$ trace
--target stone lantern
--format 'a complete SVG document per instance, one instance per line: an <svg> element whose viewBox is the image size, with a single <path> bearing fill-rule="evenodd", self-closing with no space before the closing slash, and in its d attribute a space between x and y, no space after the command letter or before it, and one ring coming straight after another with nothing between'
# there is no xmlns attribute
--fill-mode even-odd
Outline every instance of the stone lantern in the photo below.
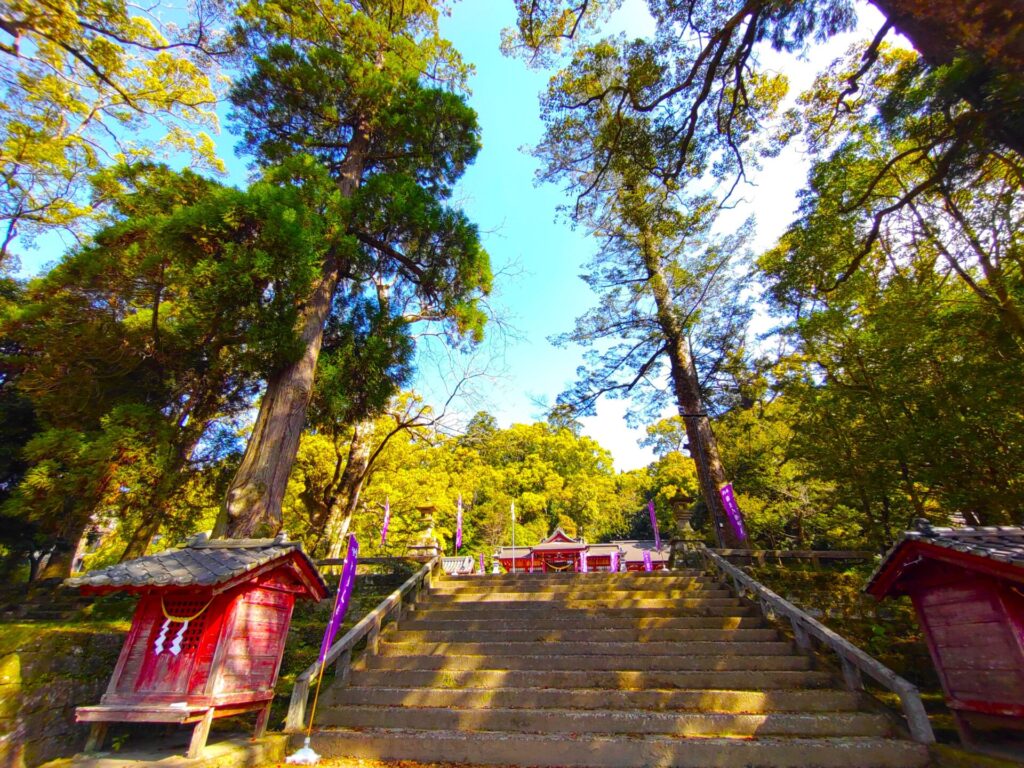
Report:
<svg viewBox="0 0 1024 768"><path fill-rule="evenodd" d="M671 543L670 562L672 566L680 565L687 566L700 564L700 556L696 553L703 545L703 539L691 526L695 498L679 490L669 503L673 510L676 524L676 534Z"/></svg>
<svg viewBox="0 0 1024 768"><path fill-rule="evenodd" d="M434 515L436 507L433 503L416 507L421 517L421 532L412 540L407 549L407 557L418 562L426 563L442 552L441 547L434 533Z"/></svg>

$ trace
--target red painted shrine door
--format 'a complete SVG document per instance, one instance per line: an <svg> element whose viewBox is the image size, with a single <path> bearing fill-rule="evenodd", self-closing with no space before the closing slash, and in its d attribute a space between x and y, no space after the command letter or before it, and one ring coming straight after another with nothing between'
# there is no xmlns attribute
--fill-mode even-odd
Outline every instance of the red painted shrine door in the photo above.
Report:
<svg viewBox="0 0 1024 768"><path fill-rule="evenodd" d="M221 622L229 600L222 595L211 600L203 595L187 594L172 595L150 595L147 617L149 627L142 626L131 655L141 653L141 666L134 688L135 692L161 698L203 693L215 650Z"/></svg>

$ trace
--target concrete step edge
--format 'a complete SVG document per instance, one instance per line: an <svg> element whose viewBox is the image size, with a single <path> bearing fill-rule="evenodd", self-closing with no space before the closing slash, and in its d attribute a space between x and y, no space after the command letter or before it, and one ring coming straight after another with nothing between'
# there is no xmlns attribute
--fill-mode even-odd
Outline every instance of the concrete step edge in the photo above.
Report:
<svg viewBox="0 0 1024 768"><path fill-rule="evenodd" d="M331 687L323 700L328 706L357 704L374 706L435 707L443 706L453 709L473 708L528 709L640 709L648 711L701 711L714 713L819 712L849 712L858 710L862 699L855 693L840 689L795 689L775 688L755 690L700 688L689 689L647 688L640 690L626 690L583 688L550 688L541 690L523 687L465 688L362 686Z"/></svg>
<svg viewBox="0 0 1024 768"><path fill-rule="evenodd" d="M769 735L798 737L869 736L883 737L891 735L891 723L885 715L858 711L821 713L775 712L756 714L738 713L672 712L601 709L587 710L565 709L528 710L508 708L464 709L445 707L408 708L401 706L333 705L322 712L318 721L323 724L365 727L400 727L418 730L482 730L518 733L667 734L704 737Z"/></svg>
<svg viewBox="0 0 1024 768"><path fill-rule="evenodd" d="M927 749L922 745L891 739L863 738L819 739L781 738L759 739L700 739L616 736L518 735L483 731L469 732L427 732L396 729L363 729L356 731L331 729L315 732L313 739L313 748L326 757L353 757L377 759L406 759L551 768L619 768L642 765L673 766L677 768L749 768L752 764L762 768L925 768L929 760ZM302 734L293 736L294 747L301 745Z"/></svg>
<svg viewBox="0 0 1024 768"><path fill-rule="evenodd" d="M646 656L770 656L789 655L795 652L792 642L777 640L732 641L691 641L685 642L663 641L542 641L442 642L408 641L404 642L386 637L381 642L381 654L391 656L415 656L452 654L482 656L530 655L535 656L619 656L633 653Z"/></svg>

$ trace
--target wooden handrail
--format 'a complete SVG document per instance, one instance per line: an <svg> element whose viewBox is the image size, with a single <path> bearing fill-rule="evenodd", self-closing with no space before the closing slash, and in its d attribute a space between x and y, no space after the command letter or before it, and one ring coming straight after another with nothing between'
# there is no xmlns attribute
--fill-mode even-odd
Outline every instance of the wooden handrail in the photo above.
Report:
<svg viewBox="0 0 1024 768"><path fill-rule="evenodd" d="M849 550L814 550L744 549L727 549L715 548L710 550L726 558L748 558L763 565L768 558L780 561L789 559L804 560L809 560L816 564L823 560L839 561L860 560L873 560L878 554L871 551Z"/></svg>
<svg viewBox="0 0 1024 768"><path fill-rule="evenodd" d="M372 611L365 616L329 648L322 666L337 662L337 678L346 679L353 647L363 638L367 638L367 652L376 655L380 632L385 621L392 612L402 607L405 598L409 593L417 591L411 602L415 603L419 588L429 588L431 576L440 561L440 557L434 557L398 588L387 597ZM285 722L285 730L291 732L301 731L305 726L305 714L311 684L320 672L321 665L319 659L297 677L293 689Z"/></svg>
<svg viewBox="0 0 1024 768"><path fill-rule="evenodd" d="M368 557L364 558L359 558L358 565L397 565L395 564L410 562L409 558L397 557ZM315 561L318 567L341 566L345 563L345 558L328 558Z"/></svg>
<svg viewBox="0 0 1024 768"><path fill-rule="evenodd" d="M812 637L828 647L839 657L847 689L863 690L862 673L899 696L911 736L917 742L928 744L935 742L934 734L917 688L864 651L854 645L726 560L715 551L705 548L700 551L706 563L731 580L738 597L748 591L758 599L766 615L781 615L789 619L798 646L805 651L813 651Z"/></svg>

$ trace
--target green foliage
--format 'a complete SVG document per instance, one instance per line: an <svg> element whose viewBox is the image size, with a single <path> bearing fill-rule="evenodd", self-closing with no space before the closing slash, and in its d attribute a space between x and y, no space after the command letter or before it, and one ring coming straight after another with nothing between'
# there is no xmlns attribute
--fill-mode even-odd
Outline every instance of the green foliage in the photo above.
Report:
<svg viewBox="0 0 1024 768"><path fill-rule="evenodd" d="M211 5L199 3L185 25L178 27L162 22L158 14L118 0L78 3L17 0L0 10L4 41L0 46L0 78L3 82L4 119L0 122L0 169L5 193L0 196L0 266L9 267L9 247L17 234L30 237L58 226L81 232L98 211L87 201L89 175L109 163L145 161L160 153L187 153L193 161L223 170L206 129L217 129L212 55L221 43L212 31L218 24ZM135 140L145 130L149 132L145 140Z"/></svg>
<svg viewBox="0 0 1024 768"><path fill-rule="evenodd" d="M90 518L120 523L122 547L132 531L155 519L172 538L188 533L209 504L209 491L201 491L193 481L198 471L220 462L222 443L217 433L247 408L257 383L297 355L296 306L309 290L321 253L333 243L322 201L311 207L317 166L292 163L291 176L309 170L301 185L269 179L244 192L223 188L188 171L176 173L159 166L117 168L97 180L98 188L113 202L120 220L98 233L93 243L67 255L49 274L27 285L19 303L7 305L4 332L15 391L33 408L41 426L22 454L28 465L24 478L4 508L5 513L36 523L73 546Z"/></svg>
<svg viewBox="0 0 1024 768"><path fill-rule="evenodd" d="M362 492L359 508L352 525L368 554L402 554L409 543L426 529L423 508L433 508L433 532L449 554L455 538L457 500L461 494L464 507L463 554L491 554L496 547L511 541L511 503L516 502L516 543L535 544L560 525L571 534L598 541L624 529L635 512L643 508L650 481L646 472L614 474L610 455L593 440L551 423L519 424L500 430L487 413L478 413L463 436L452 439L427 422L392 435L396 417L390 414L379 417L370 432L375 447L387 436ZM285 501L285 520L289 531L300 532L308 542L323 536L316 523L323 518L323 502L343 469L348 434L329 435L320 431L304 435ZM380 547L380 529L386 499L391 503L391 522L386 546Z"/></svg>

